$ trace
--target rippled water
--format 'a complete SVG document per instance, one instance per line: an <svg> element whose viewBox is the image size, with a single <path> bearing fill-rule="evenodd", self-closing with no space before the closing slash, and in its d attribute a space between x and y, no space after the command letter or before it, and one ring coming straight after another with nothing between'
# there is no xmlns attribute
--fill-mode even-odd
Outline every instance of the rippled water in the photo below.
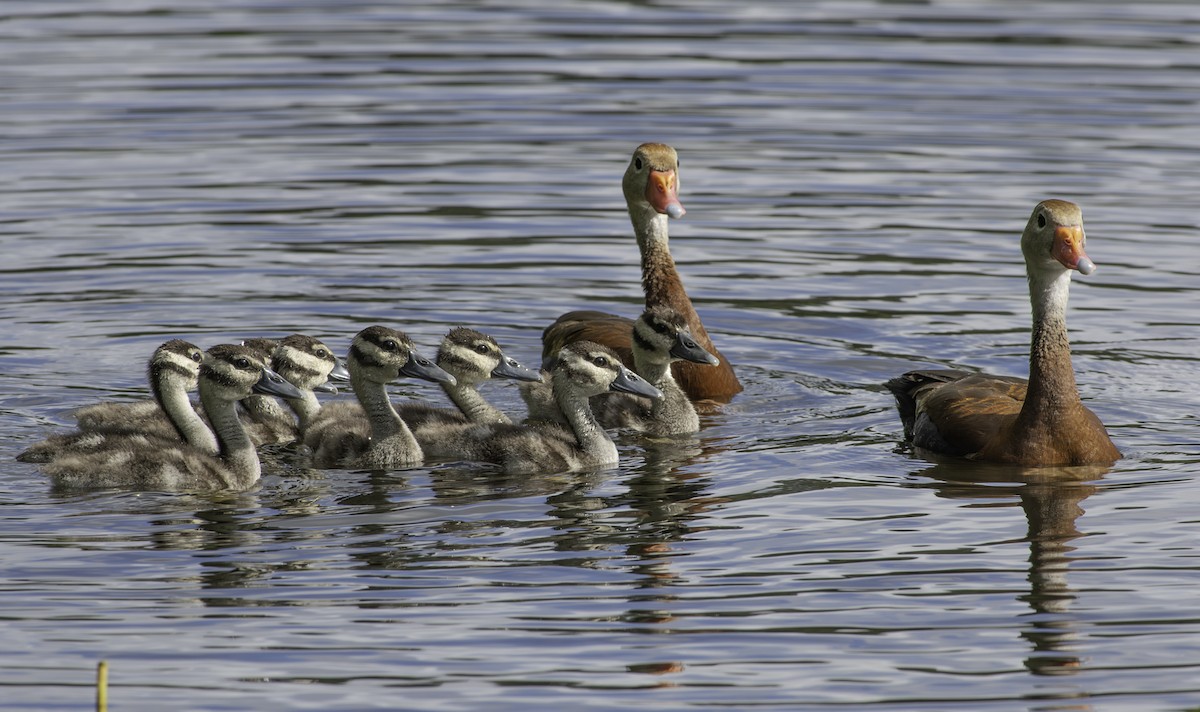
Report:
<svg viewBox="0 0 1200 712"><path fill-rule="evenodd" d="M95 663L110 661L113 706L120 709L686 709L1088 710L1179 709L1200 705L1197 563L1197 226L1200 7L1191 3L943 2L390 3L295 0L9 2L0 21L1 141L0 420L0 614L5 619L0 671L4 709L82 709L91 704ZM98 398L143 398L143 361L158 342L179 335L203 344L304 330L340 349L367 323L401 326L431 353L448 326L465 323L487 330L521 360L537 362L541 327L564 310L587 305L634 315L641 303L636 252L617 183L634 145L663 140L680 149L685 219L671 223L673 251L707 326L748 387L694 439L667 443L622 437L620 468L588 474L501 479L486 470L441 466L386 473L302 471L276 464L256 492L217 497L105 492L62 495L13 455ZM1024 373L1029 312L1017 237L1035 201L1052 195L1081 203L1098 272L1075 281L1070 317L1080 389L1127 456L1112 469L1051 476L919 459L899 448L900 426L881 382L918 364ZM520 406L514 390L496 383L488 394L507 410ZM410 383L397 391L439 397Z"/></svg>

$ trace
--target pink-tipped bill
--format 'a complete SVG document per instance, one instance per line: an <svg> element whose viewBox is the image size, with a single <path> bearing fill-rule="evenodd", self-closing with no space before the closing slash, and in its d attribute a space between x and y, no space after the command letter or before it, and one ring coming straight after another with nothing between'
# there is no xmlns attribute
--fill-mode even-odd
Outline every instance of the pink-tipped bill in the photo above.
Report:
<svg viewBox="0 0 1200 712"><path fill-rule="evenodd" d="M674 218L681 218L686 212L678 199L678 180L674 170L651 170L646 189L646 199L656 211Z"/></svg>
<svg viewBox="0 0 1200 712"><path fill-rule="evenodd" d="M1052 254L1055 259L1068 269L1075 269L1084 275L1088 275L1095 271L1096 266L1084 252L1084 234L1081 226L1073 225L1071 226L1060 226L1056 228L1055 233Z"/></svg>

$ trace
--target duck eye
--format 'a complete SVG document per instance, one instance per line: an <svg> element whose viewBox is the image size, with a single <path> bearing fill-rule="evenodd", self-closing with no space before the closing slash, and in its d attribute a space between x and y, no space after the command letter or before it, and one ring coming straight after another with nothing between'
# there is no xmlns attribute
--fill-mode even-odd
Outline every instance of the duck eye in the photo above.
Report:
<svg viewBox="0 0 1200 712"><path fill-rule="evenodd" d="M608 359L603 356L598 356L593 359L593 363L597 366L603 367L608 365Z"/></svg>
<svg viewBox="0 0 1200 712"><path fill-rule="evenodd" d="M480 354L487 354L490 350L487 344L479 344L475 347L475 351Z"/></svg>
<svg viewBox="0 0 1200 712"><path fill-rule="evenodd" d="M190 355L190 359L198 363L202 362L202 354L199 352L192 352Z"/></svg>
<svg viewBox="0 0 1200 712"><path fill-rule="evenodd" d="M389 339L383 342L383 346L385 350L390 351L395 351L399 349L397 342L393 340Z"/></svg>
<svg viewBox="0 0 1200 712"><path fill-rule="evenodd" d="M1044 228L1046 224L1046 219L1044 214L1038 214L1038 228Z"/></svg>
<svg viewBox="0 0 1200 712"><path fill-rule="evenodd" d="M248 359L244 357L241 357L235 360L235 366L241 369L246 369L250 367L250 363Z"/></svg>
<svg viewBox="0 0 1200 712"><path fill-rule="evenodd" d="M634 165L635 169L640 171L643 167L642 158L638 157L634 159Z"/></svg>

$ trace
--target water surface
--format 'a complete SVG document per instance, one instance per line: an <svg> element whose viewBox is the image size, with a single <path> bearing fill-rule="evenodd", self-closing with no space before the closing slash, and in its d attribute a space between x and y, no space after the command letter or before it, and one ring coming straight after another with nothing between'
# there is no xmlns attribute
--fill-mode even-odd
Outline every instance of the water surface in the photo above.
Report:
<svg viewBox="0 0 1200 712"><path fill-rule="evenodd" d="M1197 221L1200 8L1188 3L589 3L115 2L7 2L0 29L1 118L0 428L1 680L6 709L81 709L91 704L95 663L110 661L113 704L123 709L683 709L1078 710L1183 709L1200 705L1196 521ZM650 139L678 147L686 218L672 223L672 250L708 329L747 387L695 437L663 443L622 435L618 469L507 479L484 468L438 465L395 472L311 471L277 460L257 491L213 497L108 491L61 494L14 455L95 400L144 398L144 359L166 337L210 343L303 330L343 351L356 331L375 322L403 328L430 353L451 325L481 327L528 364L539 360L541 329L560 312L586 306L635 315L641 304L637 257L618 184L633 146ZM1030 317L1017 237L1035 202L1049 196L1081 203L1097 273L1074 281L1069 319L1080 391L1127 456L1111 469L1033 473L922 459L907 452L883 381L911 367L939 365L1024 374ZM515 389L493 383L488 397L518 413ZM395 393L439 399L434 388L404 383Z"/></svg>

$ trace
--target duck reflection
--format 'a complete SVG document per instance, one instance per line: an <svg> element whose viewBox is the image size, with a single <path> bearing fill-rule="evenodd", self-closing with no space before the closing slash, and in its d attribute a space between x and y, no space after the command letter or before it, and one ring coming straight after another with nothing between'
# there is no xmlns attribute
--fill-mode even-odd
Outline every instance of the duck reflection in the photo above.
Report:
<svg viewBox="0 0 1200 712"><path fill-rule="evenodd" d="M618 494L596 493L596 486L611 479L611 470L603 477L584 480L547 497L550 517L560 523L556 547L563 551L610 551L616 546L622 546L645 565L637 567L645 575L644 586L653 587L655 581L664 580L656 563L670 552L670 544L691 531L689 524L693 514L707 507L701 496L709 481L686 472L685 467L698 462L706 453L695 438L675 438L660 440L646 438L638 444L645 459L640 463L629 463L630 478L626 490Z"/></svg>
<svg viewBox="0 0 1200 712"><path fill-rule="evenodd" d="M547 498L554 516L564 525L558 543L560 550L604 552L585 565L613 565L613 550L623 551L625 556L616 558L617 565L634 577L624 598L628 606L619 621L642 634L671 634L678 598L674 590L685 582L673 565L680 553L676 545L697 530L695 522L719 500L707 494L712 480L698 473L697 465L712 455L712 449L696 438L636 438L644 461L630 464L631 475L623 493L605 496L578 487ZM630 672L662 676L683 672L684 664L676 659L637 661L626 666ZM656 684L669 687L670 683L664 680Z"/></svg>
<svg viewBox="0 0 1200 712"><path fill-rule="evenodd" d="M697 530L696 521L715 505L718 499L706 493L712 482L708 477L695 474L695 465L712 455L697 439L645 440L642 444L645 459L628 482L627 504L639 518L635 539L628 542L626 552L632 570L639 578L637 585L640 591L629 596L630 607L625 618L647 632L670 633L675 619L675 603L680 597L673 591L686 582L672 566L679 553L675 545ZM630 666L629 671L666 677L683 672L686 666L680 660L665 660L660 662ZM674 685L664 679L658 686Z"/></svg>
<svg viewBox="0 0 1200 712"><path fill-rule="evenodd" d="M1032 645L1032 652L1023 663L1031 673L1038 675L1073 675L1080 667L1081 661L1075 651L1074 641L1078 636L1078 622L1069 609L1077 594L1069 585L1068 574L1074 548L1070 542L1083 535L1076 524L1084 510L1080 503L1098 489L1093 483L1111 469L1107 466L1022 468L1013 466L972 463L955 460L942 462L913 474L933 479L938 496L969 499L1016 499L1025 514L1028 526L1026 538L1030 546L1028 579L1030 586L1029 593L1018 597L1034 611L1021 635Z"/></svg>

